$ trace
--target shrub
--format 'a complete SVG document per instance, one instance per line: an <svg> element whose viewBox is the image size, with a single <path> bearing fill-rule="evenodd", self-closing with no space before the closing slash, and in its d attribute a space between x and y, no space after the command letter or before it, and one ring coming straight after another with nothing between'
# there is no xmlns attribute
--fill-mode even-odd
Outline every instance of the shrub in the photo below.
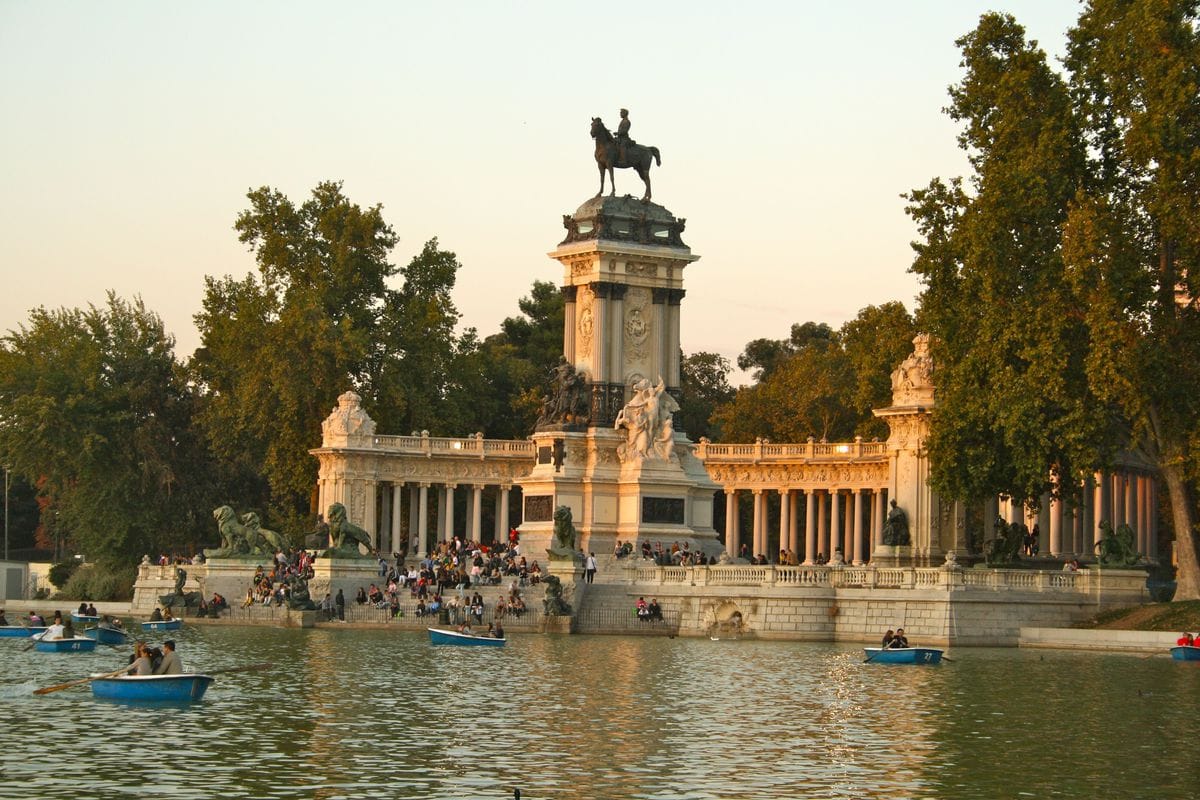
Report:
<svg viewBox="0 0 1200 800"><path fill-rule="evenodd" d="M74 573L66 585L62 587L62 595L74 599L87 599L93 601L131 600L135 573L133 569L104 569L90 565L81 568Z"/></svg>
<svg viewBox="0 0 1200 800"><path fill-rule="evenodd" d="M48 578L53 585L61 589L65 587L71 577L79 569L79 563L72 561L58 562L49 568L48 574Z"/></svg>

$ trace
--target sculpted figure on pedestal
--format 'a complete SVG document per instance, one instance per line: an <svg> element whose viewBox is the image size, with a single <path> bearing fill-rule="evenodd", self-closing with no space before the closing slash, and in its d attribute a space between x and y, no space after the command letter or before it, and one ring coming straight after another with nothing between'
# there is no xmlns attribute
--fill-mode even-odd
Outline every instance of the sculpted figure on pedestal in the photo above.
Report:
<svg viewBox="0 0 1200 800"><path fill-rule="evenodd" d="M933 402L933 363L929 353L930 338L928 334L919 334L914 339L914 352L893 371L891 377L894 405L906 405Z"/></svg>
<svg viewBox="0 0 1200 800"><path fill-rule="evenodd" d="M884 526L883 544L891 546L906 546L910 544L910 537L907 519L905 513L898 505L897 501L893 499L890 504L890 508Z"/></svg>
<svg viewBox="0 0 1200 800"><path fill-rule="evenodd" d="M348 391L339 396L338 405L322 423L323 439L328 440L333 437L364 436L374 436L376 424L361 407L361 397L352 391Z"/></svg>
<svg viewBox="0 0 1200 800"><path fill-rule="evenodd" d="M549 393L543 403L542 413L536 424L536 428L559 424L586 424L589 415L588 389L586 376L578 371L566 360L565 356L560 356L559 362L554 369Z"/></svg>
<svg viewBox="0 0 1200 800"><path fill-rule="evenodd" d="M554 512L554 539L551 547L547 552L550 560L574 560L576 556L575 542L576 536L571 509L565 505L559 505Z"/></svg>
<svg viewBox="0 0 1200 800"><path fill-rule="evenodd" d="M665 391L665 385L660 375L657 385L652 386L646 378L635 383L633 396L617 415L614 428L626 430L626 441L617 446L618 455L623 462L649 459L670 460L675 458L674 447L673 413L679 409L679 405L672 396Z"/></svg>
<svg viewBox="0 0 1200 800"><path fill-rule="evenodd" d="M624 137L618 141L599 118L592 118L591 135L595 142L594 156L600 173L601 183L597 197L603 194L606 171L612 189L611 194L615 196L614 168L633 168L645 184L645 192L642 201L649 201L651 197L651 186L649 174L652 163L661 166L661 157L657 147L639 145L627 137L628 121L626 111L623 116L622 126L617 130Z"/></svg>
<svg viewBox="0 0 1200 800"><path fill-rule="evenodd" d="M346 558L370 558L373 548L370 535L363 529L348 521L346 509L341 503L334 503L328 507L327 516L332 545L329 555ZM362 554L359 549L359 544L363 545L368 551L366 555Z"/></svg>

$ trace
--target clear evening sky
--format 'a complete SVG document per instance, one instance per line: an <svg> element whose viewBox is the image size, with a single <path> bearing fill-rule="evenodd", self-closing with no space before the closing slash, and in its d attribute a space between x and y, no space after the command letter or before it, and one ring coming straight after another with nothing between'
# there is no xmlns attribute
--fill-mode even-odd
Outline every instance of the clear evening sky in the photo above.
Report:
<svg viewBox="0 0 1200 800"><path fill-rule="evenodd" d="M899 193L967 170L954 125L941 111L961 71L955 42L988 10L1010 11L1056 62L1081 6L1069 0L896 2L335 2L0 2L0 333L18 327L32 308L103 304L106 289L143 298L178 339L177 356L186 357L200 343L191 316L199 310L204 274L244 276L255 264L231 227L249 189L269 184L301 202L321 179L342 180L349 199L363 206L379 203L401 239L392 261L402 266L434 235L464 263L454 295L464 325L492 334L536 278L561 282L561 267L546 256L565 235L560 220L599 189L588 125L598 115L614 130L620 106L629 108L634 139L660 148L664 164L652 172L654 199L688 221L684 239L702 258L686 272L682 340L684 351L713 350L733 359L753 337L785 338L792 322L819 321L838 327L864 306L900 299L911 311L919 286L908 270L914 233ZM617 172L617 191L641 196L642 186L631 169Z"/></svg>

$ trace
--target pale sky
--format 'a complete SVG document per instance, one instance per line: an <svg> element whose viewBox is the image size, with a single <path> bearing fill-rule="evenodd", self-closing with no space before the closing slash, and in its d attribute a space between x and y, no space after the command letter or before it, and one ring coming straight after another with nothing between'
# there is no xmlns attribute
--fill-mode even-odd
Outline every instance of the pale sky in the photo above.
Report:
<svg viewBox="0 0 1200 800"><path fill-rule="evenodd" d="M1056 63L1081 5L1067 0L882 2L331 2L72 2L0 0L0 332L19 326L32 308L103 304L106 290L141 298L163 317L183 359L200 343L192 317L200 309L204 275L245 275L255 264L232 227L250 189L269 184L301 203L320 180L342 180L349 199L365 207L378 203L401 239L391 260L402 266L434 235L463 262L454 298L466 325L491 335L537 278L562 283L561 267L545 255L565 236L560 221L599 189L588 124L597 115L615 129L619 107L629 107L634 139L660 148L664 164L652 171L654 199L688 222L683 238L701 258L686 271L681 335L684 352L715 351L733 359L753 337L786 338L792 322L819 321L838 327L865 305L900 300L912 311L919 286L911 274L913 228L899 194L937 177L966 174L966 159L954 141L958 129L941 111L961 71L954 39L972 29L986 9L1012 12ZM641 196L642 185L632 170L620 170L617 191Z"/></svg>

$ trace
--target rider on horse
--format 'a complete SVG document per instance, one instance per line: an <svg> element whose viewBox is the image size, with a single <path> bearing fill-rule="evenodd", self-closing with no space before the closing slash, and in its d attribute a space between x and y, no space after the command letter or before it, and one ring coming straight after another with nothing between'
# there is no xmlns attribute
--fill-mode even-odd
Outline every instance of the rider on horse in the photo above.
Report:
<svg viewBox="0 0 1200 800"><path fill-rule="evenodd" d="M621 119L617 129L616 136L619 153L617 166L624 167L627 163L626 146L632 142L629 136L629 131L631 123L628 117L629 111L623 108L619 111Z"/></svg>

